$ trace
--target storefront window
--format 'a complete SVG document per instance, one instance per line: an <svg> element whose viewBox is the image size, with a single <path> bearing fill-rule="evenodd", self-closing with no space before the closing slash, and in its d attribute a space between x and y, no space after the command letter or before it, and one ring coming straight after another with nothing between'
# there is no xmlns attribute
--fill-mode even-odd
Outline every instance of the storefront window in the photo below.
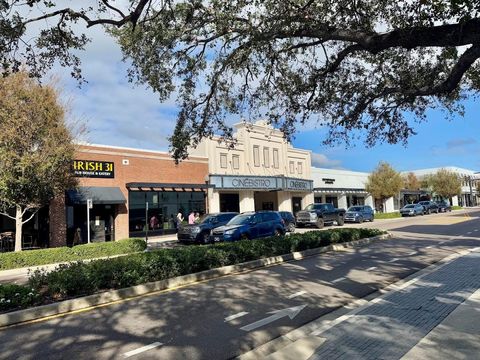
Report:
<svg viewBox="0 0 480 360"><path fill-rule="evenodd" d="M141 237L140 233L144 233L147 225L151 235L158 235L175 232L176 228L175 219L180 211L186 220L191 211L197 212L202 216L205 211L205 196L204 192L199 192L183 191L185 192L171 191L158 192L154 191L147 192L137 191L129 191L129 227L130 233L136 233ZM146 212L146 202L148 202L148 216Z"/></svg>

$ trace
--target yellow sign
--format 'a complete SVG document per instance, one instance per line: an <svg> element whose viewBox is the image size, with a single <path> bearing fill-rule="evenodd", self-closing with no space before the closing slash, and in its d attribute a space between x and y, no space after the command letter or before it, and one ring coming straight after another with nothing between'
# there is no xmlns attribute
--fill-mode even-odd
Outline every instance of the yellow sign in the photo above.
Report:
<svg viewBox="0 0 480 360"><path fill-rule="evenodd" d="M105 178L114 178L114 163L105 161L83 160L74 160L72 166L72 170L77 177Z"/></svg>

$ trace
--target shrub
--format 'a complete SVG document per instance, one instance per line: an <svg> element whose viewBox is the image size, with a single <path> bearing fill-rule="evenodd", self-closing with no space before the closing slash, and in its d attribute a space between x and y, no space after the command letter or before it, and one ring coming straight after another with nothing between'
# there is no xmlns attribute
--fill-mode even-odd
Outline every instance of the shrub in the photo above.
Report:
<svg viewBox="0 0 480 360"><path fill-rule="evenodd" d="M289 236L264 238L255 240L244 240L232 243L224 243L202 246L192 246L170 249L162 249L144 253L138 253L123 257L108 259L96 260L89 262L77 262L58 266L54 271L37 270L30 276L29 285L48 299L58 300L70 297L85 295L108 289L117 289L170 278L220 267L293 252L316 248L332 244L346 242L385 233L375 229L332 229L325 231L314 231L302 234L293 234Z"/></svg>
<svg viewBox="0 0 480 360"><path fill-rule="evenodd" d="M41 298L37 291L34 289L23 286L16 285L12 284L0 284L0 312L15 310L33 306L40 303Z"/></svg>
<svg viewBox="0 0 480 360"><path fill-rule="evenodd" d="M71 248L67 247L54 248L35 250L31 250L20 252L0 253L0 270L4 270L31 266L51 264L55 263L88 259L139 252L145 250L146 244L144 240L140 239L128 239L113 242L95 243L80 245Z"/></svg>
<svg viewBox="0 0 480 360"><path fill-rule="evenodd" d="M377 219L387 219L396 218L400 218L401 216L400 212L393 212L391 213L375 213L374 218Z"/></svg>

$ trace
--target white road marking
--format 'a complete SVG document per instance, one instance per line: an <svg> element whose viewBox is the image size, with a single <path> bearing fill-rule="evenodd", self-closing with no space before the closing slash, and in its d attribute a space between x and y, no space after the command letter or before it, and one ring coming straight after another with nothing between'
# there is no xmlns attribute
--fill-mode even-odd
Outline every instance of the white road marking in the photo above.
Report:
<svg viewBox="0 0 480 360"><path fill-rule="evenodd" d="M375 267L371 267L367 269L365 270L367 271L372 271L377 269L377 267L373 266Z"/></svg>
<svg viewBox="0 0 480 360"><path fill-rule="evenodd" d="M288 299L292 299L299 296L303 295L307 293L306 291L299 291L299 292L292 294L287 297Z"/></svg>
<svg viewBox="0 0 480 360"><path fill-rule="evenodd" d="M298 313L304 309L308 305L301 305L299 306L293 307L275 311L270 312L267 314L273 314L273 315L242 327L240 329L248 332L271 323L275 321L284 317L288 316L291 320L295 318Z"/></svg>
<svg viewBox="0 0 480 360"><path fill-rule="evenodd" d="M399 260L398 258L394 258L389 261L387 262L391 263L395 262Z"/></svg>
<svg viewBox="0 0 480 360"><path fill-rule="evenodd" d="M433 245L429 245L431 246L427 246L426 249L430 249L434 247ZM440 244L442 244L441 242Z"/></svg>
<svg viewBox="0 0 480 360"><path fill-rule="evenodd" d="M341 277L337 279L331 281L331 283L336 283L340 282L347 279L345 278L347 277Z"/></svg>
<svg viewBox="0 0 480 360"><path fill-rule="evenodd" d="M407 256L411 256L417 254L417 251L412 251L411 253L407 254Z"/></svg>
<svg viewBox="0 0 480 360"><path fill-rule="evenodd" d="M226 322L242 317L250 313L246 312L238 312L240 313L234 314L229 316L224 319L225 321Z"/></svg>
<svg viewBox="0 0 480 360"><path fill-rule="evenodd" d="M151 344L125 353L122 355L126 358L128 358L146 351L153 349L162 345L164 345L163 344L159 342L155 342Z"/></svg>

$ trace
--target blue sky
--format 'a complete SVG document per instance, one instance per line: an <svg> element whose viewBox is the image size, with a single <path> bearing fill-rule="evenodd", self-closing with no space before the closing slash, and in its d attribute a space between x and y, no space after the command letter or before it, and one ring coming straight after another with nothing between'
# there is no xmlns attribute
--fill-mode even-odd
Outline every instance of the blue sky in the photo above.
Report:
<svg viewBox="0 0 480 360"><path fill-rule="evenodd" d="M480 122L477 120L480 108L474 98L465 102L465 113L463 117L457 116L451 121L445 119L445 114L437 110L428 111L428 121L419 124L413 123L417 134L409 139L407 146L399 145L379 144L372 148L367 148L361 143L357 143L355 147L347 148L341 146L335 147L328 147L322 146L319 140L323 135L323 131L315 130L298 133L293 143L297 147L306 148L325 156L320 158L317 165L322 166L344 168L359 171L371 171L381 161L386 161L393 165L396 169L402 171L433 167L456 166L480 171L480 143L477 136L480 132Z"/></svg>
<svg viewBox="0 0 480 360"><path fill-rule="evenodd" d="M93 143L158 150L168 150L167 138L173 130L177 108L174 99L160 104L156 96L151 90L130 84L126 79L126 65L121 61L122 57L119 48L112 39L104 34L102 28L94 28L89 29L89 34L93 39L86 51L81 53L83 73L88 82L79 89L77 83L68 76L68 72L58 68L52 74L60 78L59 86L65 89L64 98L70 105L72 118L85 123L88 131L82 140ZM480 124L475 117L480 113L478 104L472 99L465 103L466 109L464 118L460 117L448 122L440 111L430 111L427 122L414 125L418 134L410 139L407 146L386 144L367 149L361 142L353 148L335 147L325 147L321 145L323 130L311 130L299 132L293 142L295 146L313 151L312 159L315 166L346 169L369 172L381 161L389 161L398 171L411 170L430 167L457 166L480 171L480 144L477 140L477 136L480 132Z"/></svg>

